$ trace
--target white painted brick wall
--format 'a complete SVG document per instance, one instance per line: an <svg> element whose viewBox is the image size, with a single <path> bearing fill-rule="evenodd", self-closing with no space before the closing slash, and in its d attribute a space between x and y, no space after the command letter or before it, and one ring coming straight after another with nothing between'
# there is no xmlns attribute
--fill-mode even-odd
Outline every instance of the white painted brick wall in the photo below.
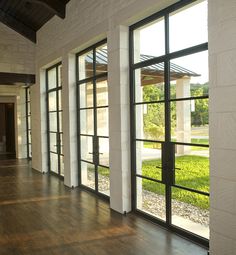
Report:
<svg viewBox="0 0 236 255"><path fill-rule="evenodd" d="M225 1L219 0L209 0L209 39L210 71L210 152L211 186L211 201L210 224L211 233L210 236L210 245L211 255L236 255L236 160L236 68L236 0L230 0Z"/></svg>
<svg viewBox="0 0 236 255"><path fill-rule="evenodd" d="M22 36L13 30L9 28L0 22L0 72L24 73L28 73L32 74L35 73L35 44Z"/></svg>

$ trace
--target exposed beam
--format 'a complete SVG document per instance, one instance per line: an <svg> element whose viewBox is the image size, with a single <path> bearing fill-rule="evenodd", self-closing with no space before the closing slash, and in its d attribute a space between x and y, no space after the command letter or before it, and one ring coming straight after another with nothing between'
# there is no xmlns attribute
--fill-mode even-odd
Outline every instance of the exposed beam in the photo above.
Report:
<svg viewBox="0 0 236 255"><path fill-rule="evenodd" d="M34 3L36 3L44 6L50 10L55 14L61 18L64 19L65 17L65 11L66 5L62 2L59 0L27 0L27 2Z"/></svg>
<svg viewBox="0 0 236 255"><path fill-rule="evenodd" d="M26 74L14 73L10 73L0 72L0 85L15 85L17 83L22 83L30 85L35 83L35 75L33 74Z"/></svg>
<svg viewBox="0 0 236 255"><path fill-rule="evenodd" d="M27 38L33 42L35 43L36 41L36 31L35 31L29 27L19 21L10 15L5 12L1 9L0 10L0 21L9 27L14 30L18 33L19 33L23 36Z"/></svg>

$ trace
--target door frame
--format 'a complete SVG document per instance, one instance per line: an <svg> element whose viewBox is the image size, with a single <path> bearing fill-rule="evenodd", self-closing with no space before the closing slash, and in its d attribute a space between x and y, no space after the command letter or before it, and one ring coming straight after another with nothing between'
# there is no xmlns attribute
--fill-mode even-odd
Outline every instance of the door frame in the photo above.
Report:
<svg viewBox="0 0 236 255"><path fill-rule="evenodd" d="M107 39L103 40L98 42L77 53L76 56L76 91L77 113L77 128L78 162L78 178L79 186L86 190L87 190L106 200L110 200L109 196L103 193L99 192L98 185L98 166L110 169L109 167L100 165L99 162L99 138L105 138L109 139L109 135L107 136L102 136L97 134L97 109L102 108L109 108L109 102L108 106L104 106L100 107L96 105L96 97L97 93L96 88L96 83L99 78L103 78L108 79L108 71L100 74L96 74L96 49L100 46L107 44ZM93 163L92 163L81 158L81 142L80 140L81 136L80 131L81 127L80 114L80 93L79 86L90 81L93 85L93 115L94 135L87 135L88 137L92 137L93 143ZM79 57L89 51L93 51L93 74L91 77L80 80L79 73ZM83 184L82 185L81 168L81 162L92 164L95 166L95 189L93 189ZM87 136L84 133L83 136Z"/></svg>
<svg viewBox="0 0 236 255"><path fill-rule="evenodd" d="M30 126L29 123L29 119L31 120L31 104L30 90L30 86L27 86L25 89L25 96L26 114L26 133L27 151L27 156L28 160L32 160L32 138L31 129L31 125ZM29 108L29 104L30 106L30 111L28 114ZM31 123L31 121L30 120L30 125ZM31 135L31 140L30 138Z"/></svg>
<svg viewBox="0 0 236 255"><path fill-rule="evenodd" d="M60 128L59 119L59 112L63 113L63 109L59 110L59 100L58 91L62 91L62 85L59 84L59 78L58 80L59 71L58 73L59 68L62 64L62 62L58 62L58 63L46 69L46 97L47 125L47 131L48 151L48 167L49 173L58 177L62 179L64 179L64 177L61 173L61 164L60 159L63 154L61 154L62 142L61 144L60 138L60 134L64 135L63 134L62 129L60 133L59 126ZM49 114L50 116L49 105L49 94L52 92L56 92L56 103L57 123L57 131L55 132L50 132L50 119ZM57 155L58 161L58 173L51 171L51 167L50 154L54 152L50 152L50 133L56 133L57 139L56 137L57 143L57 153L53 154ZM48 72L56 67L56 87L51 89L48 89ZM61 124L62 122L62 113L61 115Z"/></svg>
<svg viewBox="0 0 236 255"><path fill-rule="evenodd" d="M176 145L191 145L187 143L171 142L171 126L170 105L172 101L179 101L179 99L172 100L170 96L170 86L169 88L170 80L169 78L170 62L173 59L208 50L208 42L171 53L169 51L169 14L182 8L192 3L196 2L196 0L182 0L134 24L129 27L129 50L130 72L130 125L131 147L131 171L132 201L132 210L136 213L168 229L205 247L209 247L209 240L205 238L176 226L171 224L171 206L172 202L171 195L171 187L176 186L170 182L172 182L174 177L167 177L166 183L160 182L165 185L166 212L166 222L145 212L137 209L137 199L136 180L137 176L136 169L136 143L139 139L136 138L136 125L135 104L136 106L135 97L135 70L142 67L159 63L164 63L164 91L165 97L162 101L165 105L165 141L152 141L162 144L162 148L166 145L168 147ZM165 48L166 50L163 56L153 58L142 62L134 63L134 30L159 19L160 18L164 18L165 25ZM208 99L208 96L200 96L198 97L190 97L187 99ZM199 146L199 144L190 143L193 146ZM210 147L208 146L201 146L202 147ZM145 142L145 139L141 140ZM204 193L203 191L198 193ZM161 101L156 102L160 103ZM169 150L171 149L165 148Z"/></svg>

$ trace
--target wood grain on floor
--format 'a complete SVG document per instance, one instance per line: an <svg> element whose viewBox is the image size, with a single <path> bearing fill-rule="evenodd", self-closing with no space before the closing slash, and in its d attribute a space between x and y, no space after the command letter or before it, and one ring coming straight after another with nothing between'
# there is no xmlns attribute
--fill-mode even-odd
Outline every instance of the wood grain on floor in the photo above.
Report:
<svg viewBox="0 0 236 255"><path fill-rule="evenodd" d="M109 209L108 203L85 191L78 189L70 189L64 186L63 182L54 176L43 175L32 169L26 160L11 160L0 160L0 255L7 255L94 255L187 255L207 255L206 250L131 213L126 216L121 215Z"/></svg>

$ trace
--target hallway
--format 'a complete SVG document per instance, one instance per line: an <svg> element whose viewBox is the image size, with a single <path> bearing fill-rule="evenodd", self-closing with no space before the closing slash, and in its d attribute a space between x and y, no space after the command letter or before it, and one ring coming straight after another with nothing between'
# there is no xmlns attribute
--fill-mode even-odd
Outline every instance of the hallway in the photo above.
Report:
<svg viewBox="0 0 236 255"><path fill-rule="evenodd" d="M108 203L97 198L93 195L84 191L77 189L72 190L64 186L63 182L54 176L42 175L30 167L27 160L2 160L0 163L0 255L23 255L21 254L37 255L83 254L90 255L97 254L101 255L110 254L116 255L127 254L137 254L184 255L205 255L206 251L198 246L144 220L132 214L124 216L110 210Z"/></svg>

